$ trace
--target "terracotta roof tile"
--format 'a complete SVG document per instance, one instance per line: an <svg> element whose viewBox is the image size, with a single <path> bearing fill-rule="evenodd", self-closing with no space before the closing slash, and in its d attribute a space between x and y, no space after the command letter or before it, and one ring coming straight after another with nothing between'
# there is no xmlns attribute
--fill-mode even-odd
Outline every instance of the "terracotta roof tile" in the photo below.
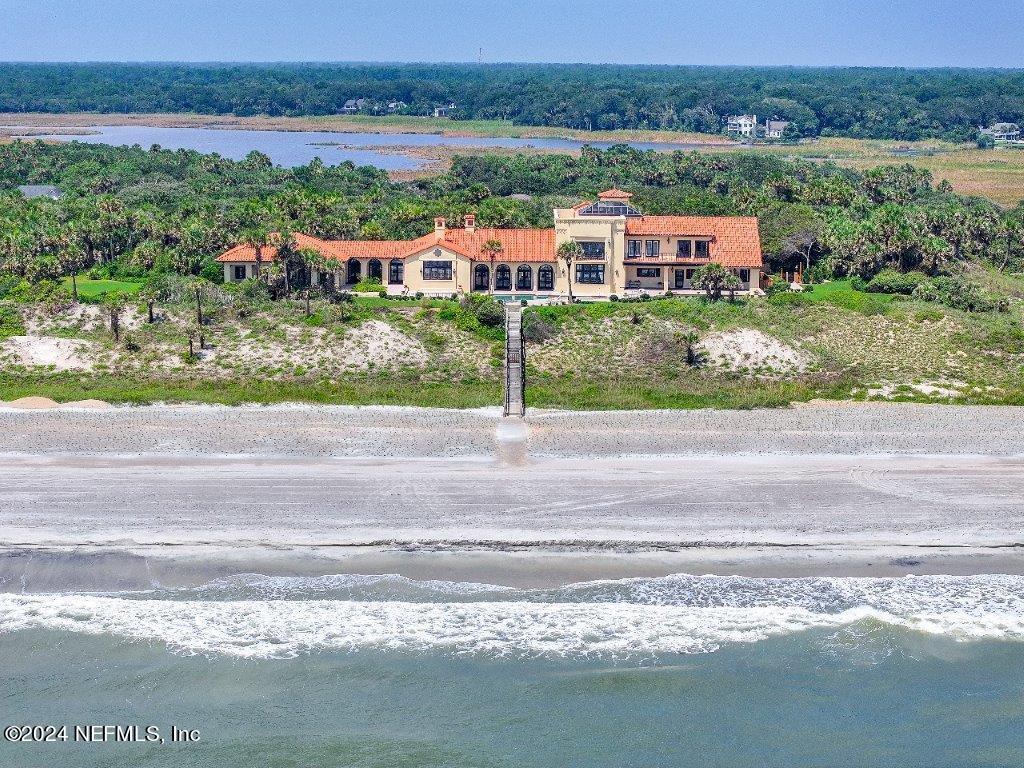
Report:
<svg viewBox="0 0 1024 768"><path fill-rule="evenodd" d="M645 216L626 219L626 236L685 237L683 236L711 237L710 260L728 267L763 267L763 259L757 217L666 216Z"/></svg>
<svg viewBox="0 0 1024 768"><path fill-rule="evenodd" d="M482 252L483 245L489 240L497 240L503 245L503 252L494 260L513 262L556 262L554 229L521 229L477 228L471 232L465 229L447 229L440 245L447 247L471 259L479 261L488 261L489 257Z"/></svg>

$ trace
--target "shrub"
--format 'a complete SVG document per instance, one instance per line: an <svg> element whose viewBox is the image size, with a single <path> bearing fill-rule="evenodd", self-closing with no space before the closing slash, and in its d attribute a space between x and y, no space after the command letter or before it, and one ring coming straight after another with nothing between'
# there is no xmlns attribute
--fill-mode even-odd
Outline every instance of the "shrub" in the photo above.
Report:
<svg viewBox="0 0 1024 768"><path fill-rule="evenodd" d="M270 290L267 284L261 280L256 278L249 278L240 284L240 292L246 298L252 301L258 302L269 301L271 298Z"/></svg>
<svg viewBox="0 0 1024 768"><path fill-rule="evenodd" d="M8 293L18 286L21 281L20 277L16 275L7 275L0 273L0 300L2 300L6 297Z"/></svg>
<svg viewBox="0 0 1024 768"><path fill-rule="evenodd" d="M529 342L542 342L555 336L555 327L542 318L533 313L527 313L524 315L522 331L524 339Z"/></svg>
<svg viewBox="0 0 1024 768"><path fill-rule="evenodd" d="M52 304L71 304L71 290L58 282L51 280L43 280L33 283L23 279L9 289L4 297L6 300L18 303L33 303L42 302Z"/></svg>
<svg viewBox="0 0 1024 768"><path fill-rule="evenodd" d="M777 292L767 297L770 304L777 305L804 305L811 304L812 300L802 292L790 291L784 292Z"/></svg>
<svg viewBox="0 0 1024 768"><path fill-rule="evenodd" d="M498 302L490 299L489 301L481 302L474 308L474 314L481 325L494 328L503 325L504 321L504 311Z"/></svg>
<svg viewBox="0 0 1024 768"><path fill-rule="evenodd" d="M385 290L380 290L378 293L379 297L384 299L388 298L388 292Z"/></svg>
<svg viewBox="0 0 1024 768"><path fill-rule="evenodd" d="M865 291L867 286L866 281L862 277L858 275L853 275L850 280L850 285L853 290L860 291Z"/></svg>
<svg viewBox="0 0 1024 768"><path fill-rule="evenodd" d="M613 302L617 302L619 301L619 297L615 294L611 294L608 299Z"/></svg>
<svg viewBox="0 0 1024 768"><path fill-rule="evenodd" d="M962 311L975 312L1008 311L1008 300L997 297L981 286L961 276L940 276L927 281L916 287L913 293L914 298L925 301L934 301Z"/></svg>
<svg viewBox="0 0 1024 768"><path fill-rule="evenodd" d="M4 339L12 336L24 335L25 331L20 313L16 307L11 305L0 304L0 339Z"/></svg>
<svg viewBox="0 0 1024 768"><path fill-rule="evenodd" d="M126 350L132 352L137 352L141 350L141 345L135 335L127 331L123 336L123 343Z"/></svg>
<svg viewBox="0 0 1024 768"><path fill-rule="evenodd" d="M353 286L351 290L354 292L367 292L376 293L383 290L383 284L379 279L373 278L364 278Z"/></svg>
<svg viewBox="0 0 1024 768"><path fill-rule="evenodd" d="M918 286L929 280L924 273L916 271L903 273L893 269L883 269L867 284L866 291L876 293L911 295Z"/></svg>

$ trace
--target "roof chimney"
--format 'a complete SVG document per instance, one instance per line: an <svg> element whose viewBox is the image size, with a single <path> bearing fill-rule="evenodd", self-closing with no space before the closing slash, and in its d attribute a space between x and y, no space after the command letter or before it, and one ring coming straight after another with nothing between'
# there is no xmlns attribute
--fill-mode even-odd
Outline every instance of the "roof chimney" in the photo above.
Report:
<svg viewBox="0 0 1024 768"><path fill-rule="evenodd" d="M446 221L444 217L435 217L435 233L439 239L444 237L445 232L446 228Z"/></svg>
<svg viewBox="0 0 1024 768"><path fill-rule="evenodd" d="M475 214L470 213L465 215L464 220L464 226L467 231L471 233L475 231Z"/></svg>

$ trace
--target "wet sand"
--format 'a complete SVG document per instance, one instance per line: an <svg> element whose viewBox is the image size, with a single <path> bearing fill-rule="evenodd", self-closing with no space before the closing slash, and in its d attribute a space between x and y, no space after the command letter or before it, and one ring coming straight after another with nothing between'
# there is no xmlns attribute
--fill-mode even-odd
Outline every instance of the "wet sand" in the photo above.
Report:
<svg viewBox="0 0 1024 768"><path fill-rule="evenodd" d="M530 586L681 572L763 576L1024 573L1024 446L1016 409L896 405L821 405L791 409L741 412L535 413L524 423L502 421L497 412L291 406L235 408L193 406L0 412L0 590L144 588L150 584L187 585L234 573L316 574L393 572L409 576Z"/></svg>

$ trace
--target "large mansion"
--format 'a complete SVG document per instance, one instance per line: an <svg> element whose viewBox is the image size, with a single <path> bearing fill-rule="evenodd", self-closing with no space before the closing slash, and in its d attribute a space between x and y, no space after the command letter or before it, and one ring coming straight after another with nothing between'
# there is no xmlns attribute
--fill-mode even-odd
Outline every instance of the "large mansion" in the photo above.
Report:
<svg viewBox="0 0 1024 768"><path fill-rule="evenodd" d="M434 231L417 239L397 241L323 240L301 234L295 236L297 247L317 250L334 266L331 270L312 273L312 284L330 281L336 286L354 285L365 278L378 279L391 294L416 293L432 296L474 292L538 298L568 295L570 278L575 297L604 298L641 293L696 293L691 281L696 268L714 261L732 271L741 281L740 293L758 292L763 263L756 217L645 216L630 203L631 194L614 188L574 208L554 210L554 227L545 229L508 229L476 227L474 215L467 215L462 227L450 227L443 218L436 219ZM256 275L256 252L251 245L238 245L217 258L224 266L226 281L241 281ZM556 255L560 245L570 239L578 242L583 251L568 271ZM261 259L268 263L276 258L276 248L261 248Z"/></svg>

